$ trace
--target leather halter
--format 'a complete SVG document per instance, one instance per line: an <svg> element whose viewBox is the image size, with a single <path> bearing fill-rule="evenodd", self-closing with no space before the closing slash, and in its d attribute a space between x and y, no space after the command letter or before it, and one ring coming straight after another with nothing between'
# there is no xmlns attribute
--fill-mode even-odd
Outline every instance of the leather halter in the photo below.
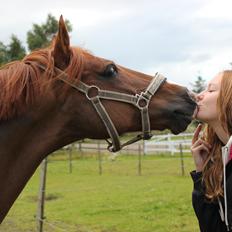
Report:
<svg viewBox="0 0 232 232"><path fill-rule="evenodd" d="M108 150L112 152L116 152L122 149L123 147L138 141L142 139L147 140L151 138L152 136L151 132L149 115L148 108L151 98L156 92L162 84L166 81L166 78L160 74L156 73L154 77L145 91L138 94L132 95L113 91L103 90L98 87L94 85L88 85L81 81L75 82L67 78L68 76L65 72L57 68L54 69L60 73L56 77L73 88L85 94L87 98L93 105L98 114L103 122L112 141L106 140L109 143ZM142 127L142 134L137 135L137 136L121 145L119 137L117 130L114 125L110 117L102 103L100 99L105 99L123 102L131 104L135 106L139 109L141 113ZM46 69L43 65L35 64L44 70ZM90 92L95 92L94 96L90 96Z"/></svg>

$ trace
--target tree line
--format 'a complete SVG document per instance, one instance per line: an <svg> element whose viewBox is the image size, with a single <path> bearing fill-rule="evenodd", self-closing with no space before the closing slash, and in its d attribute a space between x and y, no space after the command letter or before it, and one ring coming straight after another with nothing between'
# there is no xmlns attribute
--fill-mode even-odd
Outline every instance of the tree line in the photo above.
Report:
<svg viewBox="0 0 232 232"><path fill-rule="evenodd" d="M48 14L46 21L47 22L40 24L42 25L37 24L33 24L32 29L27 32L27 48L23 45L21 41L17 38L17 36L13 34L11 35L9 44L5 45L4 43L0 41L0 66L1 66L9 62L22 59L27 53L27 51L31 52L31 51L36 49L45 47L49 45L52 39L56 34L58 31L58 22L54 16L50 14ZM67 20L65 21L68 31L70 32L72 31L72 27L70 22Z"/></svg>

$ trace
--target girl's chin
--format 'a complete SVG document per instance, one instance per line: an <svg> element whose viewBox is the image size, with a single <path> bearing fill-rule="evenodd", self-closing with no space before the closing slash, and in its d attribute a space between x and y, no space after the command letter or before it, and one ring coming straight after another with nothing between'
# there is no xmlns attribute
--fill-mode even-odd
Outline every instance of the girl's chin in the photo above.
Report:
<svg viewBox="0 0 232 232"><path fill-rule="evenodd" d="M210 121L208 120L207 119L207 118L200 116L202 115L197 115L195 119L200 122L204 123L208 123Z"/></svg>
<svg viewBox="0 0 232 232"><path fill-rule="evenodd" d="M195 119L202 122L206 122L208 120L204 119L206 118L204 117L198 112L195 117Z"/></svg>

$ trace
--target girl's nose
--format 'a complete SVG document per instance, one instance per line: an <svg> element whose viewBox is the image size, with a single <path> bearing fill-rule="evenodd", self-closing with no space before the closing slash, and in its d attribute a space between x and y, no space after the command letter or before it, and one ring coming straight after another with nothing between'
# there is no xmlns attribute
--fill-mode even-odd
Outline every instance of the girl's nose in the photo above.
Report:
<svg viewBox="0 0 232 232"><path fill-rule="evenodd" d="M204 91L198 94L196 94L196 101L198 102L202 100L204 95Z"/></svg>

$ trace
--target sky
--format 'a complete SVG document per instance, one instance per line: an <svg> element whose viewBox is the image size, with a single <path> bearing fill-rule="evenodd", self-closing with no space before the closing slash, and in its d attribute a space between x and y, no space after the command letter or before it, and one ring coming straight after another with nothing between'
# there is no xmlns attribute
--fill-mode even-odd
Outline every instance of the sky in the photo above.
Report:
<svg viewBox="0 0 232 232"><path fill-rule="evenodd" d="M194 83L199 75L203 77L207 82L211 79L219 72L223 70L232 68L232 0L226 0L108 0L23 0L25 1L8 0L1 4L4 8L1 12L0 29L1 27L0 41L5 44L9 43L11 35L15 34L23 43L26 47L26 35L28 31L32 29L33 23L40 24L45 23L48 14L50 13L58 19L61 14L72 23L73 30L70 35L72 45L80 46L91 51L94 55L110 59L123 66L152 75L158 72L166 76L169 80L191 88L191 83Z"/></svg>

